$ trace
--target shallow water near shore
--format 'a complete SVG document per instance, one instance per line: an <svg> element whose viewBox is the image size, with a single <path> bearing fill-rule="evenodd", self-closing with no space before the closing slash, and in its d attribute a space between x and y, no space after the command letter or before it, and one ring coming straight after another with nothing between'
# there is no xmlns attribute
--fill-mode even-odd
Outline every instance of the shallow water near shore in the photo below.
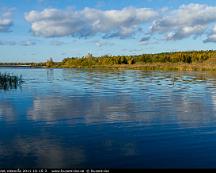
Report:
<svg viewBox="0 0 216 173"><path fill-rule="evenodd" d="M18 68L0 68L0 72L22 75L24 82L20 88L9 90L0 90L0 167L29 168L145 168L216 168L216 74L207 72L169 72L130 70L116 70L48 69Z"/></svg>

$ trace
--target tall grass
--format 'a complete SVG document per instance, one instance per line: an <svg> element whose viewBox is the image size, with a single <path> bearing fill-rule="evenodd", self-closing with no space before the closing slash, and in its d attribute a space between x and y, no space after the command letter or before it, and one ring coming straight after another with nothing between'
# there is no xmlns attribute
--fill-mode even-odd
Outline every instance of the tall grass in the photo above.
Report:
<svg viewBox="0 0 216 173"><path fill-rule="evenodd" d="M17 87L21 85L23 83L22 76L17 76L6 73L0 73L0 89L6 90L13 89L17 89Z"/></svg>

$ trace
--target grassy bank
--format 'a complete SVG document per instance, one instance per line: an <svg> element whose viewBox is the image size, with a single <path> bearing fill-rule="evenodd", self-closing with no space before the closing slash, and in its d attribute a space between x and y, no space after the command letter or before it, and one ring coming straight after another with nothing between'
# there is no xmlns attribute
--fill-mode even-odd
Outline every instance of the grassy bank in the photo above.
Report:
<svg viewBox="0 0 216 173"><path fill-rule="evenodd" d="M55 66L55 68L88 68L95 69L93 68L102 69L125 69L140 70L144 70L151 71L155 70L172 71L216 71L216 65L206 64L190 64L178 63L174 64L168 63L150 63L152 64L146 63L148 64L138 64L128 65L124 64L120 65L102 65L84 66Z"/></svg>
<svg viewBox="0 0 216 173"><path fill-rule="evenodd" d="M94 66L91 68L101 68L99 67L108 68L114 68L123 69L128 68L126 69L144 70L157 70L174 71L216 71L216 64L198 63L193 63L189 64L183 63L147 63L143 64L134 64L130 65L126 64L121 65L105 66Z"/></svg>

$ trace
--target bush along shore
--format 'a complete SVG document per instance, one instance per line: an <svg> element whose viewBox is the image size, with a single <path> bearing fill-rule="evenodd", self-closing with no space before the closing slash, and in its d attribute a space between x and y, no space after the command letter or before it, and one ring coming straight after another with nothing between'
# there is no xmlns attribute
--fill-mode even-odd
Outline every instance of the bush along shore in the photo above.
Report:
<svg viewBox="0 0 216 173"><path fill-rule="evenodd" d="M0 89L6 90L13 89L17 89L18 85L19 86L23 83L22 76L17 76L6 73L2 74L4 73L0 73Z"/></svg>
<svg viewBox="0 0 216 173"><path fill-rule="evenodd" d="M75 57L70 57L66 58L61 62L55 62L51 59L47 61L44 65L49 68L102 68L125 69L129 69L152 70L167 70L190 71L216 71L216 51L212 50L207 51L197 51L175 52L171 52L155 54L131 55L133 56L112 56L108 55L97 57L95 57L90 54L81 58Z"/></svg>

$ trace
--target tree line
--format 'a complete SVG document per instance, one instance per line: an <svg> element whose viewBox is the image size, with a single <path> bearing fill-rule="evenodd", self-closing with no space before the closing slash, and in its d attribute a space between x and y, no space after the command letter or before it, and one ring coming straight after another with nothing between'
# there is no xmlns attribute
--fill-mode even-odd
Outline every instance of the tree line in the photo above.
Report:
<svg viewBox="0 0 216 173"><path fill-rule="evenodd" d="M131 55L125 56L120 56L122 55L116 56L106 55L97 57L91 56L79 58L77 57L71 57L65 58L62 62L58 63L56 63L48 61L47 64L49 66L57 65L58 66L67 67L86 66L107 65L117 65L126 64L130 65L135 64L156 63L185 63L189 64L194 63L202 63L208 60L209 59L216 59L216 51L212 50L207 50L209 51L197 51L177 52L169 52L154 54Z"/></svg>
<svg viewBox="0 0 216 173"><path fill-rule="evenodd" d="M30 65L33 67L87 67L98 66L102 66L123 65L121 64L130 65L136 64L139 65L145 64L164 63L178 63L191 64L207 62L215 62L216 65L216 51L214 50L208 50L206 51L196 51L168 52L152 54L130 55L125 56L121 55L107 55L99 56L97 57L90 54L86 56L79 58L81 57L68 57L64 59L60 62L54 62L52 58L51 58L45 62L37 63L32 62L30 63L1 63L0 61L0 65Z"/></svg>

